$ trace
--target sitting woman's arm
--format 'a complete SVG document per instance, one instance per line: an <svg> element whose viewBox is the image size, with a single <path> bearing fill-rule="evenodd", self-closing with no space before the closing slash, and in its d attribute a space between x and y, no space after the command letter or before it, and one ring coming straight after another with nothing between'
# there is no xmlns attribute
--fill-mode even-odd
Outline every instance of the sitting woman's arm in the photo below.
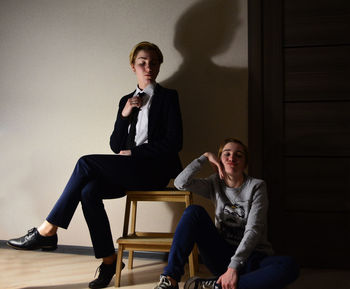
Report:
<svg viewBox="0 0 350 289"><path fill-rule="evenodd" d="M213 193L211 177L207 178L195 178L195 176L208 161L208 158L203 154L198 158L194 160L189 164L187 166L176 178L174 182L175 187L181 190L188 190L196 194L198 194L206 198L212 199L212 191Z"/></svg>

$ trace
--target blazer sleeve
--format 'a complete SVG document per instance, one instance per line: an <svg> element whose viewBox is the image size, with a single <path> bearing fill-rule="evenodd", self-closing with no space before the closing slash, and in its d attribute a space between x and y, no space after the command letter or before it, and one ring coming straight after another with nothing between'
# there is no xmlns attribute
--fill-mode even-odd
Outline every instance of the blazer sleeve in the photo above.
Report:
<svg viewBox="0 0 350 289"><path fill-rule="evenodd" d="M115 121L114 129L111 135L110 140L110 147L114 153L118 154L121 150L123 150L125 145L127 136L128 134L129 118L124 118L121 114L122 111L127 101L133 94L133 93L130 94L125 96L120 100L119 105L116 122Z"/></svg>
<svg viewBox="0 0 350 289"><path fill-rule="evenodd" d="M181 114L178 95L177 91L159 87L157 93L152 101L152 103L149 114L148 139L148 143L137 146L132 149L132 156L147 158L160 157L178 156L178 152L182 149L183 141L183 131Z"/></svg>

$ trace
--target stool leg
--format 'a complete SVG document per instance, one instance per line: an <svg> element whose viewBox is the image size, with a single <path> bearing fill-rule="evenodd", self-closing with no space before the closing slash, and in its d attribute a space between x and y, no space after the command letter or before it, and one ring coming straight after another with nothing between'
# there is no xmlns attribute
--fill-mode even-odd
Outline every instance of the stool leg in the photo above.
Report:
<svg viewBox="0 0 350 289"><path fill-rule="evenodd" d="M189 257L189 269L190 277L196 276L195 275L198 270L198 253L197 246L195 245Z"/></svg>
<svg viewBox="0 0 350 289"><path fill-rule="evenodd" d="M121 274L122 266L122 260L124 248L123 245L119 245L118 248L117 260L116 269L115 287L120 287Z"/></svg>
<svg viewBox="0 0 350 289"><path fill-rule="evenodd" d="M128 269L133 269L133 260L134 252L133 250L129 250L128 261Z"/></svg>

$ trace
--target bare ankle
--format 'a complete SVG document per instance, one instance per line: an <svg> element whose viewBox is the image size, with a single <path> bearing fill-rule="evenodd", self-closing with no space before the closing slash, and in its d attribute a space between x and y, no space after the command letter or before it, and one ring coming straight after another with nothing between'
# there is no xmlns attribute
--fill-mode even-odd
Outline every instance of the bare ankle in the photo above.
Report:
<svg viewBox="0 0 350 289"><path fill-rule="evenodd" d="M108 265L113 264L113 262L117 259L117 255L115 254L112 255L107 257L104 257L103 259L103 263Z"/></svg>
<svg viewBox="0 0 350 289"><path fill-rule="evenodd" d="M52 236L56 234L57 232L58 227L46 221L44 221L37 229L40 235L46 237Z"/></svg>

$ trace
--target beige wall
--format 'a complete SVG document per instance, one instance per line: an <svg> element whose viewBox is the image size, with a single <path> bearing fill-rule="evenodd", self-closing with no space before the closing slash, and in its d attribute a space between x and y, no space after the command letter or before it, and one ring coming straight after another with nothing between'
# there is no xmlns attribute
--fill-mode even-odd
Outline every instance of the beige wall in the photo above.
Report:
<svg viewBox="0 0 350 289"><path fill-rule="evenodd" d="M217 145L224 137L233 135L247 141L247 9L245 0L179 0L175 1L155 0L73 0L2 0L0 6L0 176L0 239L6 239L20 235L33 226L39 225L46 216L63 189L77 160L81 155L94 153L111 154L108 142L113 126L120 97L133 90L136 84L135 78L128 65L128 54L132 46L139 41L146 40L157 43L166 57L158 80L167 87L175 88L179 90L184 126L184 148L181 155L184 165L205 151L217 149ZM146 204L141 207L138 228L152 230L167 230L176 224L176 218L181 212L181 207L164 204ZM61 244L91 246L89 234L79 205L69 230L61 230L59 236ZM121 234L125 198L105 201L115 238ZM209 203L199 198L194 200L210 208ZM208 165L207 174L211 171Z"/></svg>

